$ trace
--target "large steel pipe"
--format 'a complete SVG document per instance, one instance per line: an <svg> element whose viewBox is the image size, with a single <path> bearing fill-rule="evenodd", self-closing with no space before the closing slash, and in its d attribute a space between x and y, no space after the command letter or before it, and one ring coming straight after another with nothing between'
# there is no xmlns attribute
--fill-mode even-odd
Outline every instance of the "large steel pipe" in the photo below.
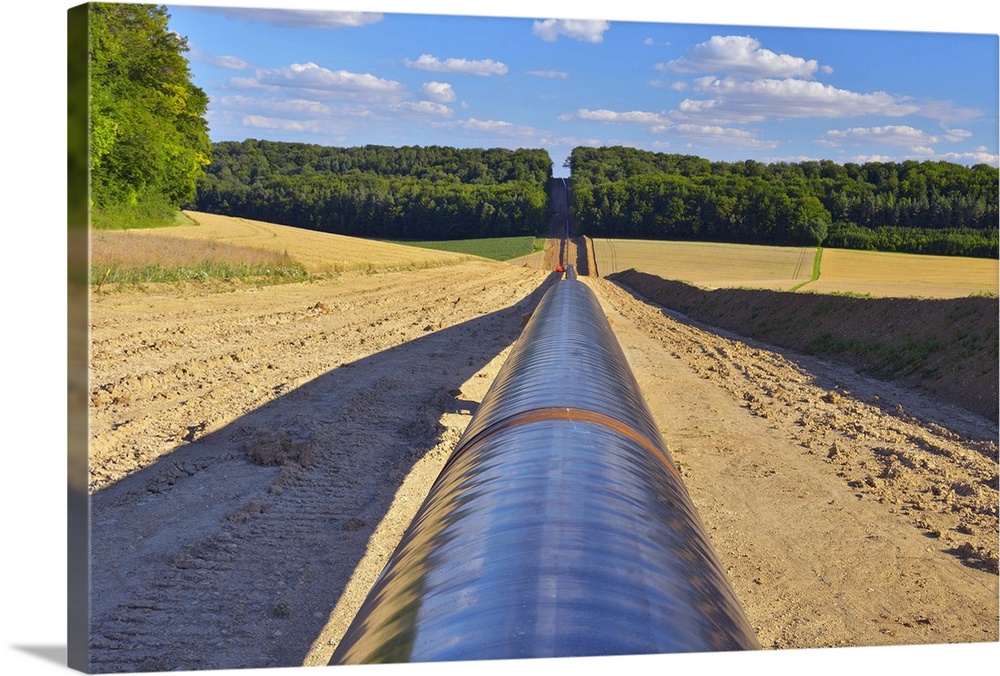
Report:
<svg viewBox="0 0 1000 676"><path fill-rule="evenodd" d="M759 646L709 540L618 343L594 294L571 274L547 291L428 495L331 659L331 664L639 654L752 649Z"/></svg>

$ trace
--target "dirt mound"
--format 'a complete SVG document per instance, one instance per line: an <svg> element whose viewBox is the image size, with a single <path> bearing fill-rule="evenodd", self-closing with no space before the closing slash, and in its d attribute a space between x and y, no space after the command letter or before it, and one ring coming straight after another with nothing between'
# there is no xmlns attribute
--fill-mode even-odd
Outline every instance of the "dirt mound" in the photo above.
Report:
<svg viewBox="0 0 1000 676"><path fill-rule="evenodd" d="M751 338L810 354L840 360L871 376L915 388L993 420L998 420L998 328L1000 317L997 299L982 297L939 299L868 298L845 296L738 289L707 290L632 270L608 276L649 300L699 321Z"/></svg>

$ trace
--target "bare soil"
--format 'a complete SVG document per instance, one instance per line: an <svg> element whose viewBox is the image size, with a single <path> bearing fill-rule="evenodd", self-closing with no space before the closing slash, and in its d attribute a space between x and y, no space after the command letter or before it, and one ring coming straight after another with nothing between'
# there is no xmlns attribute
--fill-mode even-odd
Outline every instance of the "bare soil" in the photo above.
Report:
<svg viewBox="0 0 1000 676"><path fill-rule="evenodd" d="M431 269L374 274L348 273L321 281L264 287L192 285L94 293L91 298L90 477L92 544L91 669L96 672L324 665L520 333L523 319L557 275L527 267L475 261ZM745 610L766 649L998 641L997 512L997 425L989 419L823 360L738 337L675 315L605 279L585 278L604 306Z"/></svg>

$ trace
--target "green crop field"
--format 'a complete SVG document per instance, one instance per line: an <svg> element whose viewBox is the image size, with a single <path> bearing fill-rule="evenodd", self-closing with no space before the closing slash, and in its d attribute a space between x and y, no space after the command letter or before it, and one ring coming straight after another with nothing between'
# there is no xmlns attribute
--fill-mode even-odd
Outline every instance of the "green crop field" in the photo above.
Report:
<svg viewBox="0 0 1000 676"><path fill-rule="evenodd" d="M527 255L541 249L545 241L528 235L518 237L490 238L438 241L400 241L395 243L409 246L478 256L499 261L505 261Z"/></svg>

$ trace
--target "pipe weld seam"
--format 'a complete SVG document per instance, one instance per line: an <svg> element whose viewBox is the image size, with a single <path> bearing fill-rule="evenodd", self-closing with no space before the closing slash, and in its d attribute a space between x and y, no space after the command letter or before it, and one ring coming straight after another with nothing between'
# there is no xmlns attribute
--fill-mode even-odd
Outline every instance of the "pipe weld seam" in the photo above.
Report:
<svg viewBox="0 0 1000 676"><path fill-rule="evenodd" d="M586 409L571 407L542 407L516 413L496 421L467 440L460 441L442 468L442 475L457 458L469 448L498 432L523 424L545 421L567 421L592 424L608 428L638 443L660 460L669 470L679 482L683 481L678 471L664 450L634 428L606 414Z"/></svg>

